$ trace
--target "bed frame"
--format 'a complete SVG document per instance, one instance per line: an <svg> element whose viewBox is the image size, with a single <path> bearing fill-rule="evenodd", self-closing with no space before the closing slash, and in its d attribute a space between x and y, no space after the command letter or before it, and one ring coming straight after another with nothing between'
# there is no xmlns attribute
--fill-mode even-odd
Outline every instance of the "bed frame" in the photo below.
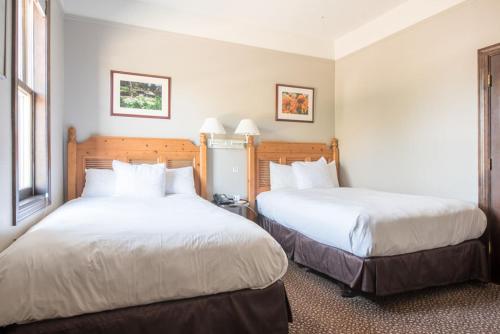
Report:
<svg viewBox="0 0 500 334"><path fill-rule="evenodd" d="M176 168L192 166L194 170L194 174L196 190L201 197L206 198L207 194L207 139L205 134L200 134L200 146L194 145L190 140L182 139L139 138L123 137L94 136L78 144L76 138L76 131L75 127L69 127L68 132L67 155L67 193L66 200L71 200L81 196L85 182L85 170L90 168L99 169L112 169L112 160L118 160L135 164L142 163L166 163L168 168Z"/></svg>
<svg viewBox="0 0 500 334"><path fill-rule="evenodd" d="M304 266L324 274L341 283L344 296L351 296L361 293L365 293L371 296L382 296L405 292L424 288L474 280L489 282L489 275L486 246L480 239L472 240L457 245L407 254L383 257L361 258L342 250L315 241L302 234L264 216L258 215L257 220L258 224L270 233L281 245L290 259ZM270 174L269 161L284 164L290 164L296 161L310 161L325 157L328 161L336 161L337 171L340 171L339 149L337 139L332 139L331 146L316 143L263 142L256 147L251 137L247 146L248 176L248 199L258 214L256 198L259 193L270 190Z"/></svg>

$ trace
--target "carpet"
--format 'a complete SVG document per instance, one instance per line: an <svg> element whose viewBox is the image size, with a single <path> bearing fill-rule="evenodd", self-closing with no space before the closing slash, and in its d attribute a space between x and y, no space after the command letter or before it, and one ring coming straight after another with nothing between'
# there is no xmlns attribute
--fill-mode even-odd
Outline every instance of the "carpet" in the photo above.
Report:
<svg viewBox="0 0 500 334"><path fill-rule="evenodd" d="M340 287L328 278L300 267L290 261L289 269L283 280L285 284L293 313L294 321L290 326L290 334L357 333L420 333L454 333L500 333L500 286L490 284L468 283L429 289L371 300L364 297L342 298Z"/></svg>

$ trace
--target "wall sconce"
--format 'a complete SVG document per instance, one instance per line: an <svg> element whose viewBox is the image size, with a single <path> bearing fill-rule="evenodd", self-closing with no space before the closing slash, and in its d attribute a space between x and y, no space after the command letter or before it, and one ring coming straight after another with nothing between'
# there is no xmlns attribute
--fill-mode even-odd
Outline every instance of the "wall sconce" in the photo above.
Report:
<svg viewBox="0 0 500 334"><path fill-rule="evenodd" d="M248 137L251 136L256 136L260 135L260 132L257 126L253 120L249 119L245 119L241 120L238 126L235 131L235 134L244 135L245 137L245 144L249 143L248 142Z"/></svg>
<svg viewBox="0 0 500 334"><path fill-rule="evenodd" d="M245 140L237 139L215 139L214 134L222 135L226 134L224 127L216 118L206 118L200 130L200 133L210 134L207 145L210 148L235 149L244 149L246 144L248 143L248 137L260 135L260 131L254 121L250 119L245 119L241 120L236 129L235 132L236 135L241 135L245 136Z"/></svg>
<svg viewBox="0 0 500 334"><path fill-rule="evenodd" d="M226 132L224 126L219 122L217 118L212 117L210 118L206 118L199 132L201 133L210 134L210 138L208 141L208 147L213 147L214 139L214 134L218 134L222 135L226 134Z"/></svg>

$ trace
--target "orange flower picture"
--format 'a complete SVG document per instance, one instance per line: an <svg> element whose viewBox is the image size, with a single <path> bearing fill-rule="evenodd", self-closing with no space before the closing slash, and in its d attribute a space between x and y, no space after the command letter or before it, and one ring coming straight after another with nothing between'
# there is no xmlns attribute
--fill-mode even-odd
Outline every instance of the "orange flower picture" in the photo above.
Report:
<svg viewBox="0 0 500 334"><path fill-rule="evenodd" d="M282 112L290 114L308 114L309 108L308 100L308 96L301 94L296 93L282 92Z"/></svg>
<svg viewBox="0 0 500 334"><path fill-rule="evenodd" d="M308 122L313 122L313 109L314 89L305 87L283 85L279 83L276 87L276 121L283 121Z"/></svg>

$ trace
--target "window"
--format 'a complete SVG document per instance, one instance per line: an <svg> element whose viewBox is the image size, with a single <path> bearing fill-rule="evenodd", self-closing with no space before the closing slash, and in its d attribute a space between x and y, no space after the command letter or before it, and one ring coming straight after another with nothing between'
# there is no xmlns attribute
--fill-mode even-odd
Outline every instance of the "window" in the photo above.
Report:
<svg viewBox="0 0 500 334"><path fill-rule="evenodd" d="M13 96L13 123L14 127L13 138L15 156L14 163L14 199L15 213L14 224L26 218L47 206L50 202L50 176L49 103L49 66L49 43L48 38L49 34L49 0L15 0L16 7L15 11L14 52L13 87L14 91Z"/></svg>

